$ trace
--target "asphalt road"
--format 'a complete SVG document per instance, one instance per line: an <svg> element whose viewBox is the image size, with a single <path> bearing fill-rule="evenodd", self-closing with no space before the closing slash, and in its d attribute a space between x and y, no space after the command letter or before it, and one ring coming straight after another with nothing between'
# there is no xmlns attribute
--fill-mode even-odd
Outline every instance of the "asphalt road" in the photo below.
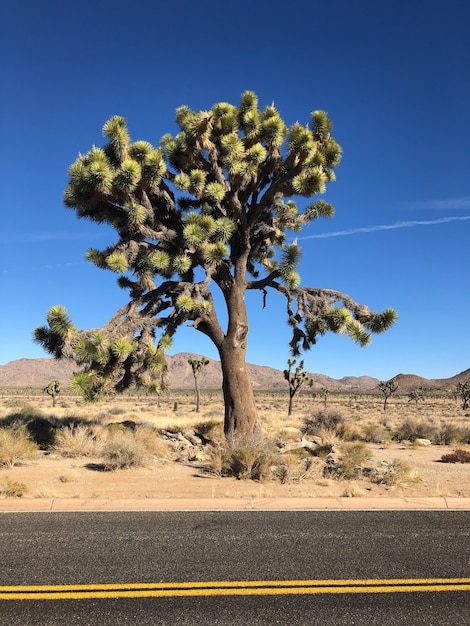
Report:
<svg viewBox="0 0 470 626"><path fill-rule="evenodd" d="M158 624L186 625L333 624L439 626L470 623L470 512L462 511L414 511L270 512L252 512L0 513L0 622L2 626ZM68 599L42 599L54 592ZM27 599L10 599L21 591Z"/></svg>

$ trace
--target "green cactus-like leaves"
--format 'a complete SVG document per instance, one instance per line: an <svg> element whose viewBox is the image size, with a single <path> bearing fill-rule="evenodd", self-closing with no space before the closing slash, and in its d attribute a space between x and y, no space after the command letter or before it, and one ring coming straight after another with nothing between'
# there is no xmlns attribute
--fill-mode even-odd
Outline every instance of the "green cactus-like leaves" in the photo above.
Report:
<svg viewBox="0 0 470 626"><path fill-rule="evenodd" d="M227 254L228 252L226 245L222 242L217 242L204 245L202 251L203 257L205 262L210 265L219 263Z"/></svg>
<svg viewBox="0 0 470 626"><path fill-rule="evenodd" d="M371 338L370 334L357 320L353 320L348 326L347 333L350 338L357 343L362 347L368 346L371 342Z"/></svg>
<svg viewBox="0 0 470 626"><path fill-rule="evenodd" d="M191 170L190 176L190 180L189 191L194 195L200 195L204 189L207 175L204 171L199 169Z"/></svg>
<svg viewBox="0 0 470 626"><path fill-rule="evenodd" d="M121 337L114 340L111 344L110 349L112 353L118 360L123 361L132 353L135 348L135 344L129 338L125 337Z"/></svg>
<svg viewBox="0 0 470 626"><path fill-rule="evenodd" d="M142 224L145 222L147 215L146 211L144 207L138 204L128 204L123 207L128 217L129 223L134 224Z"/></svg>
<svg viewBox="0 0 470 626"><path fill-rule="evenodd" d="M176 272L183 275L190 270L192 264L192 260L189 256L185 254L175 256L172 263L173 269Z"/></svg>
<svg viewBox="0 0 470 626"><path fill-rule="evenodd" d="M193 300L189 294L181 294L176 301L176 306L178 310L184 313L190 313L192 310L194 305Z"/></svg>
<svg viewBox="0 0 470 626"><path fill-rule="evenodd" d="M326 112L321 110L317 110L312 113L311 118L312 129L314 136L316 140L323 140L329 137L329 133L330 135L333 125Z"/></svg>
<svg viewBox="0 0 470 626"><path fill-rule="evenodd" d="M373 315L370 320L363 323L368 329L374 333L380 333L384 332L390 328L395 323L398 318L398 314L395 310L390 308L386 308L383 312Z"/></svg>
<svg viewBox="0 0 470 626"><path fill-rule="evenodd" d="M215 225L215 233L217 238L224 243L228 241L236 229L236 225L233 220L227 217L223 217L216 220Z"/></svg>
<svg viewBox="0 0 470 626"><path fill-rule="evenodd" d="M142 165L153 151L153 146L149 142L145 141L136 141L129 146L129 154L131 158L137 162Z"/></svg>
<svg viewBox="0 0 470 626"><path fill-rule="evenodd" d="M151 264L157 271L164 272L171 268L171 256L167 252L160 250L156 250L149 255L149 260Z"/></svg>
<svg viewBox="0 0 470 626"><path fill-rule="evenodd" d="M225 198L226 192L222 184L213 182L207 184L204 190L204 197L214 202L220 202Z"/></svg>
<svg viewBox="0 0 470 626"><path fill-rule="evenodd" d="M115 251L106 257L106 263L109 268L116 273L122 273L128 270L129 268L128 262L126 258L120 251Z"/></svg>
<svg viewBox="0 0 470 626"><path fill-rule="evenodd" d="M292 183L292 187L295 193L305 197L309 197L319 193L324 193L326 186L327 178L325 174L319 167L315 168L312 168L294 177Z"/></svg>
<svg viewBox="0 0 470 626"><path fill-rule="evenodd" d="M116 191L128 194L134 191L138 184L142 174L140 164L131 159L128 159L123 161L119 170L115 175L113 181L113 186L116 190Z"/></svg>
<svg viewBox="0 0 470 626"><path fill-rule="evenodd" d="M113 174L107 163L102 161L94 161L86 169L84 179L91 190L101 194L107 194L111 192L113 178Z"/></svg>
<svg viewBox="0 0 470 626"><path fill-rule="evenodd" d="M348 326L352 323L353 319L349 310L343 307L333 307L327 312L325 317L330 330L337 334L345 334L348 330Z"/></svg>
<svg viewBox="0 0 470 626"><path fill-rule="evenodd" d="M183 232L185 240L191 245L196 246L202 244L206 239L206 234L200 224L194 223L188 223L184 228Z"/></svg>

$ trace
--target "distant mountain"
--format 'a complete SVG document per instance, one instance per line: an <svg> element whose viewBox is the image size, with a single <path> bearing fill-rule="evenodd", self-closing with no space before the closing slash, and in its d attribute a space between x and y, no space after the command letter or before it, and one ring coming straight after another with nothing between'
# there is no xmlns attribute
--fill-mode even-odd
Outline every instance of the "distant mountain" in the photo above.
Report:
<svg viewBox="0 0 470 626"><path fill-rule="evenodd" d="M78 368L73 361L40 358L36 359L19 359L0 366L0 388L23 388L27 387L42 388L52 380L58 379L65 385ZM360 393L377 391L379 380L368 376L353 377L348 376L338 380L318 373L310 374L314 382L312 389L318 390L326 386L330 391ZM441 392L453 390L457 383L470 379L470 369L451 378L430 380L409 374L399 374L395 377L399 385L398 393L406 394L420 386L425 391ZM195 386L191 367L188 362L188 358L200 358L200 355L182 352L168 357L169 371L169 381L171 389L191 389ZM282 371L270 367L251 364L246 364L254 390L285 390L287 386ZM201 373L199 383L200 389L220 389L222 384L220 361L209 359L209 363Z"/></svg>

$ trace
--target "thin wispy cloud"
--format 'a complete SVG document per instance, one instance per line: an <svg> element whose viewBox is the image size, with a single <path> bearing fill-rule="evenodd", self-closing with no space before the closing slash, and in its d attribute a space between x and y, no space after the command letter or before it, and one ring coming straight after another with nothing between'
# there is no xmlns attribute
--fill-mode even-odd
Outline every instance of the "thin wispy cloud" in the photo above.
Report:
<svg viewBox="0 0 470 626"><path fill-rule="evenodd" d="M466 196L464 197L452 198L440 200L434 200L412 203L409 208L420 210L427 210L434 211L438 210L442 211L451 210L465 210L470 209L470 196Z"/></svg>
<svg viewBox="0 0 470 626"><path fill-rule="evenodd" d="M315 239L353 235L363 233L371 233L379 231L400 229L418 226L422 226L442 224L455 221L463 221L470 220L470 216L454 216L452 217L444 217L432 220L424 220L402 221L396 222L392 224L382 225L373 225L365 227L356 228L340 231L310 235L302 237L298 237L298 240Z"/></svg>

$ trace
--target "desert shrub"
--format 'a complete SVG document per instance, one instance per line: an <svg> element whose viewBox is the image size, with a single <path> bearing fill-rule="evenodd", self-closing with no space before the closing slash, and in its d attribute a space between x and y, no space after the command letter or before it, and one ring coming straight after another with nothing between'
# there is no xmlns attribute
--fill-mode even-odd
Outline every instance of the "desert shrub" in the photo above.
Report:
<svg viewBox="0 0 470 626"><path fill-rule="evenodd" d="M119 469L144 466L148 453L143 443L137 440L132 433L120 433L108 441L104 444L101 456L105 470L112 471Z"/></svg>
<svg viewBox="0 0 470 626"><path fill-rule="evenodd" d="M337 426L336 431L339 437L345 441L360 441L364 439L364 434L362 428L357 425L348 422L344 422Z"/></svg>
<svg viewBox="0 0 470 626"><path fill-rule="evenodd" d="M391 437L389 429L385 425L372 423L363 426L363 437L364 441L372 443L379 443L381 444L390 441Z"/></svg>
<svg viewBox="0 0 470 626"><path fill-rule="evenodd" d="M438 439L436 443L447 445L451 445L459 443L470 443L470 430L466 428L453 423L446 423L440 430L438 434Z"/></svg>
<svg viewBox="0 0 470 626"><path fill-rule="evenodd" d="M379 467L373 468L368 472L368 477L370 481L376 484L380 484L390 486L405 485L414 483L420 480L417 472L411 468L409 464L399 459L395 459L390 463L382 463Z"/></svg>
<svg viewBox="0 0 470 626"><path fill-rule="evenodd" d="M71 458L83 456L87 457L96 455L98 451L98 447L96 439L91 430L86 425L81 424L74 426L69 426L57 432L55 442L53 447L53 451L61 456Z"/></svg>
<svg viewBox="0 0 470 626"><path fill-rule="evenodd" d="M369 451L363 442L350 442L343 445L341 458L331 467L330 472L333 478L350 480L356 478L362 474L362 466L369 456Z"/></svg>
<svg viewBox="0 0 470 626"><path fill-rule="evenodd" d="M435 425L428 422L418 421L411 419L406 419L395 431L392 436L393 440L404 441L408 441L412 442L419 438L428 439L432 442L435 443L438 438L438 430Z"/></svg>
<svg viewBox="0 0 470 626"><path fill-rule="evenodd" d="M265 480L270 476L272 461L272 454L265 446L245 444L226 448L222 457L222 473L234 476L239 479Z"/></svg>
<svg viewBox="0 0 470 626"><path fill-rule="evenodd" d="M142 443L142 444L149 455L159 457L166 457L169 453L169 447L162 438L159 432L153 428L145 426L141 426L136 429L134 437L136 441Z"/></svg>
<svg viewBox="0 0 470 626"><path fill-rule="evenodd" d="M7 476L0 485L0 495L6 498L21 497L27 492L27 485L19 481L16 481Z"/></svg>
<svg viewBox="0 0 470 626"><path fill-rule="evenodd" d="M440 460L445 463L470 463L470 451L458 448L451 453L443 455Z"/></svg>
<svg viewBox="0 0 470 626"><path fill-rule="evenodd" d="M194 426L194 432L204 440L213 441L223 441L224 437L223 428L223 423L219 420L207 420L199 423Z"/></svg>
<svg viewBox="0 0 470 626"><path fill-rule="evenodd" d="M283 484L291 482L300 482L313 474L319 468L319 460L314 459L303 449L294 450L279 457L272 469L275 477Z"/></svg>
<svg viewBox="0 0 470 626"><path fill-rule="evenodd" d="M303 423L302 432L307 435L317 435L322 429L333 430L337 431L339 426L343 424L345 421L344 415L339 411L332 409L327 410L322 408L311 416L303 419Z"/></svg>
<svg viewBox="0 0 470 626"><path fill-rule="evenodd" d="M0 428L0 466L12 467L24 459L32 459L38 454L38 447L30 438L26 429L22 424L15 427Z"/></svg>
<svg viewBox="0 0 470 626"><path fill-rule="evenodd" d="M355 484L352 484L347 486L344 490L342 494L342 497L365 497L368 493L362 488L360 486Z"/></svg>

